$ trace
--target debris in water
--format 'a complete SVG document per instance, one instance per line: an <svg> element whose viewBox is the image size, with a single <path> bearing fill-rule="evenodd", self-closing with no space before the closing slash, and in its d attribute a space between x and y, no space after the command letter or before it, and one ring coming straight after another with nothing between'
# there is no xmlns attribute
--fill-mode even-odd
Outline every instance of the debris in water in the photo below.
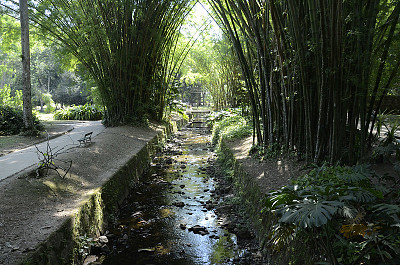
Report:
<svg viewBox="0 0 400 265"><path fill-rule="evenodd" d="M155 248L141 248L143 249L138 249L139 254L140 253L143 252L154 252L155 250Z"/></svg>

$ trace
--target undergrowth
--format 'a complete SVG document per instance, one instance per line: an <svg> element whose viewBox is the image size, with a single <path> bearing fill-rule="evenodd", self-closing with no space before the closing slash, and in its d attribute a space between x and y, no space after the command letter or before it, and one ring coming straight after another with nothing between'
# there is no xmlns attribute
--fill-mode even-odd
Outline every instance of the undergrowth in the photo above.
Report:
<svg viewBox="0 0 400 265"><path fill-rule="evenodd" d="M272 223L272 228L267 236L269 249L273 250L281 264L397 264L400 257L400 219L399 192L395 185L387 185L396 183L393 178L388 181L388 176L380 177L375 174L365 165L357 165L352 167L342 166L329 167L323 166L315 169L288 185L266 195L263 213L269 215Z"/></svg>
<svg viewBox="0 0 400 265"><path fill-rule="evenodd" d="M2 105L0 108L0 136L13 135L19 134L26 135L37 135L40 131L44 129L44 126L40 122L35 113L33 113L33 118L34 128L28 132L24 132L23 112L22 108L15 107L7 105Z"/></svg>
<svg viewBox="0 0 400 265"><path fill-rule="evenodd" d="M54 119L59 120L101 120L103 117L103 112L101 108L87 103L88 104L76 106L74 105L57 111L54 115Z"/></svg>
<svg viewBox="0 0 400 265"><path fill-rule="evenodd" d="M223 119L215 123L212 130L212 143L215 147L222 140L227 140L240 139L247 136L251 135L252 129L251 124L250 126L244 117L238 115L234 115Z"/></svg>
<svg viewBox="0 0 400 265"><path fill-rule="evenodd" d="M368 165L360 164L353 166L331 166L323 165L298 178L290 184L279 189L266 194L263 203L264 208L260 214L259 218L266 221L263 228L265 246L269 248L273 255L276 264L348 264L352 265L361 264L371 265L380 264L399 264L400 256L400 206L399 176L379 175L372 171ZM212 143L217 146L216 150L219 164L223 167L225 176L235 182L231 152L226 151L227 146L220 143L233 138L239 138L250 134L252 128L246 124L246 120L239 116L231 116L214 123ZM387 133L388 141L383 140L375 149L375 156L384 157L388 156L397 157L398 143L392 140L392 130ZM394 169L400 172L400 163L394 163ZM278 149L271 150L271 157L275 156Z"/></svg>

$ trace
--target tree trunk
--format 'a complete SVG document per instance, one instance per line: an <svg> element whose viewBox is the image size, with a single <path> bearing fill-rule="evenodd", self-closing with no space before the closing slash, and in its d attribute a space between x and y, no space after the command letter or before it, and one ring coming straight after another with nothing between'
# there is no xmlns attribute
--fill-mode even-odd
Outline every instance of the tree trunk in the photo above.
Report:
<svg viewBox="0 0 400 265"><path fill-rule="evenodd" d="M24 129L28 130L33 128L32 105L31 100L31 91L30 68L30 58L29 35L29 28L28 5L27 0L20 0L20 12L21 34L22 58L22 74L23 96L23 109Z"/></svg>
<svg viewBox="0 0 400 265"><path fill-rule="evenodd" d="M51 77L49 73L48 77L47 92L48 93L50 94L50 89Z"/></svg>

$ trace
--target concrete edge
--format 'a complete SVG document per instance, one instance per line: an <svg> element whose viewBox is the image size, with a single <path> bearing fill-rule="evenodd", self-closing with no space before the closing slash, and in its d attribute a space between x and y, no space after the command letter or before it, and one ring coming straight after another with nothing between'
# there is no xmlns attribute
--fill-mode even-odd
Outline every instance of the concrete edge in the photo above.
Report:
<svg viewBox="0 0 400 265"><path fill-rule="evenodd" d="M140 176L149 166L151 159L164 143L167 137L185 125L186 121L181 120L171 121L169 125L164 126L162 132L160 132L151 140L109 179L103 186L98 188L91 194L87 196L87 198L72 216L65 221L56 231L51 234L47 240L36 247L35 251L26 258L18 263L23 265L62 264L82 264L84 257L81 250L90 245L88 238L95 238L102 234L109 223L114 221L118 213L118 207L126 197L132 184L140 180Z"/></svg>

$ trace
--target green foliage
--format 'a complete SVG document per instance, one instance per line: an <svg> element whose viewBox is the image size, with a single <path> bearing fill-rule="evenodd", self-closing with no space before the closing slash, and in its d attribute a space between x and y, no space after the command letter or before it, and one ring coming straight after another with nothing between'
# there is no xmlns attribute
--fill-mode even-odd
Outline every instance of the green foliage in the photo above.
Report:
<svg viewBox="0 0 400 265"><path fill-rule="evenodd" d="M396 1L287 1L273 0L269 1L245 0L232 1L208 0L224 32L232 43L232 48L235 52L237 65L241 66L241 78L245 83L253 118L256 142L262 148L271 146L275 143L289 151L294 149L306 159L318 163L329 161L332 165L339 161L354 164L366 154L371 142L369 131L373 125L371 118L373 111L378 111L381 98L398 82L399 54L400 4Z"/></svg>
<svg viewBox="0 0 400 265"><path fill-rule="evenodd" d="M179 28L183 22L185 16L190 10L194 2L189 0L161 1L131 1L127 0L109 1L93 1L89 0L73 1L49 1L41 0L32 5L31 20L42 30L44 35L63 45L86 69L99 91L103 103L106 108L105 125L116 125L129 123L133 120L148 120L144 116L160 121L164 116L164 112L167 106L166 95L178 71L179 63L174 60L175 45L180 33Z"/></svg>
<svg viewBox="0 0 400 265"><path fill-rule="evenodd" d="M50 113L54 112L55 108L55 104L52 98L52 95L49 93L44 93L46 94L42 94L42 99L46 106L46 113Z"/></svg>
<svg viewBox="0 0 400 265"><path fill-rule="evenodd" d="M12 96L11 94L11 90L10 86L6 84L3 88L0 89L0 106L8 105L9 106L14 106L18 108L22 108L23 101L22 100L22 91L18 90L15 91L15 96Z"/></svg>
<svg viewBox="0 0 400 265"><path fill-rule="evenodd" d="M5 14L1 13L0 16L1 23L0 32L0 38L1 40L0 45L0 49L2 52L10 54L16 51L19 53L21 52L20 41L21 43L21 39L20 25L18 21L19 20L14 19L11 17Z"/></svg>
<svg viewBox="0 0 400 265"><path fill-rule="evenodd" d="M400 122L396 116L387 114L378 114L377 117L376 127L377 131L376 136L378 143L374 148L371 156L381 162L384 158L388 159L390 157L395 153L397 158L400 158L400 147L399 143L396 138L396 133L400 127ZM382 128L385 128L385 134L381 137Z"/></svg>
<svg viewBox="0 0 400 265"><path fill-rule="evenodd" d="M23 112L21 108L19 108L7 105L0 105L0 136L9 135L13 135L21 133L24 127L23 118ZM43 130L43 125L39 121L39 120L35 114L33 115L34 123L34 128L35 132Z"/></svg>
<svg viewBox="0 0 400 265"><path fill-rule="evenodd" d="M237 115L239 115L240 111L240 109L236 109L232 108L234 109L229 109L225 110L215 111L209 114L206 118L207 126L211 128L214 126L215 122L218 122L225 118Z"/></svg>
<svg viewBox="0 0 400 265"><path fill-rule="evenodd" d="M22 90L16 90L15 93L13 105L19 108L22 108L23 104L23 95Z"/></svg>
<svg viewBox="0 0 400 265"><path fill-rule="evenodd" d="M0 105L12 105L11 89L10 88L8 85L6 85L1 89L0 90Z"/></svg>
<svg viewBox="0 0 400 265"><path fill-rule="evenodd" d="M242 118L236 123L230 125L223 129L220 133L220 140L226 140L241 139L243 138L251 135L252 129L251 127L244 118Z"/></svg>
<svg viewBox="0 0 400 265"><path fill-rule="evenodd" d="M90 96L89 98L93 101L94 105L98 106L103 107L103 103L101 97L101 95L97 87L92 87L88 90L90 90Z"/></svg>
<svg viewBox="0 0 400 265"><path fill-rule="evenodd" d="M189 120L189 117L188 117L185 112L187 107L188 106L184 103L183 103L180 101L173 100L168 106L168 111L171 112L173 111L177 113L183 117L183 119L188 120Z"/></svg>
<svg viewBox="0 0 400 265"><path fill-rule="evenodd" d="M42 102L42 93L50 93L54 101L63 105L72 105L70 104L82 105L86 103L87 92L85 88L90 87L87 83L91 79L86 75L85 77L80 70L81 67L74 60L76 61L72 54L68 53L56 43L50 40L48 35L38 34L38 27L30 27L31 51L31 79L32 105L38 105ZM0 17L0 58L1 62L0 67L1 84L6 84L10 89L11 95L14 95L14 102L10 105L22 106L22 92L22 85L21 80L22 76L21 59L21 37L19 20L3 13ZM11 4L12 1L2 2L6 5ZM0 94L2 94L3 87L0 87ZM67 64L69 66L62 67Z"/></svg>
<svg viewBox="0 0 400 265"><path fill-rule="evenodd" d="M189 118L186 114L185 112L187 108L187 104L182 102L181 100L177 100L179 93L178 88L180 84L179 80L175 79L172 84L168 90L166 94L166 110L165 115L167 116L171 115L172 112L175 112L182 116L183 119L188 120L189 120Z"/></svg>
<svg viewBox="0 0 400 265"><path fill-rule="evenodd" d="M383 178L379 178L365 165L357 165L353 167L328 167L324 166L315 169L284 187L276 191L273 191L266 195L264 212L271 213L271 220L275 220L270 234L269 246L280 255L289 255L291 262L298 262L302 256L314 257L313 263L318 262L333 264L381 264L379 263L394 264L400 256L400 243L399 194L393 195L393 188L389 186L383 186ZM315 248L298 250L293 247L305 241L316 246Z"/></svg>
<svg viewBox="0 0 400 265"><path fill-rule="evenodd" d="M212 145L216 145L223 139L227 140L238 139L251 135L251 127L244 118L238 115L233 115L215 123L213 127L212 134Z"/></svg>
<svg viewBox="0 0 400 265"><path fill-rule="evenodd" d="M281 146L277 143L272 143L272 144L265 147L266 146L254 145L252 146L249 152L249 154L255 158L260 159L261 161L265 159L273 159L281 155L285 155L289 154L287 149L283 146Z"/></svg>
<svg viewBox="0 0 400 265"><path fill-rule="evenodd" d="M377 133L381 134L380 133L383 126L386 130L385 135L381 140L383 145L387 145L396 142L395 134L398 130L400 127L400 121L392 115L379 114L377 118L378 121L376 125L377 129ZM380 135L377 136L380 137Z"/></svg>
<svg viewBox="0 0 400 265"><path fill-rule="evenodd" d="M88 104L76 106L75 105L59 110L54 114L54 118L57 120L101 120L103 117L103 113L102 109L94 105Z"/></svg>
<svg viewBox="0 0 400 265"><path fill-rule="evenodd" d="M182 67L182 75L181 79L183 84L180 88L182 100L191 104L199 102L196 98L200 94L191 92L200 90L207 91L214 110L220 110L229 107L236 107L246 100L247 96L245 92L243 80L241 78L240 67L232 51L228 37L215 34L211 36L211 32L216 32L214 22L209 21L202 31L199 35L199 37L191 48L186 58ZM182 42L189 42L189 39L183 39ZM190 23L190 19L186 19L186 23ZM202 19L212 20L209 17ZM184 30L183 34L187 33Z"/></svg>
<svg viewBox="0 0 400 265"><path fill-rule="evenodd" d="M221 142L218 147L216 151L218 159L217 160L219 166L223 173L223 175L227 180L232 181L234 176L234 172L233 168L234 164L234 160L235 160L232 154L229 149L224 142Z"/></svg>
<svg viewBox="0 0 400 265"><path fill-rule="evenodd" d="M84 260L84 258L90 254L91 247L93 247L96 243L96 242L93 237L89 237L85 234L86 235L80 236L78 237L76 241L76 246L74 250L79 260Z"/></svg>

